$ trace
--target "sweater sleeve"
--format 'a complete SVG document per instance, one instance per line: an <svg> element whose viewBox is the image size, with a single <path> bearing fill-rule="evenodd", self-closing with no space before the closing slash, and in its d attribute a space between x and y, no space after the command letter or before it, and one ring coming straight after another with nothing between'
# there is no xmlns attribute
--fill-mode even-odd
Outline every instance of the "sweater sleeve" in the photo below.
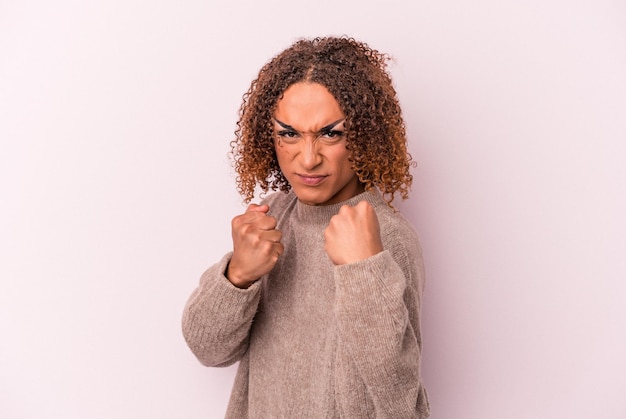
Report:
<svg viewBox="0 0 626 419"><path fill-rule="evenodd" d="M413 250L403 247L398 258L398 252L387 250L360 262L335 267L336 297L336 313L339 335L338 386L344 398L343 403L348 413L356 404L366 405L369 412L374 411L377 418L427 418L429 413L427 397L420 380L421 342L419 318L423 272L421 252L417 247Z"/></svg>
<svg viewBox="0 0 626 419"><path fill-rule="evenodd" d="M248 346L250 329L258 304L260 296L259 284L255 283L246 289L237 288L230 283L224 274L232 252L224 256L221 261L209 268L202 276L199 284L190 297L185 307L182 322L183 334L188 345L194 354L203 365L217 367L230 365L239 360L246 351Z"/></svg>

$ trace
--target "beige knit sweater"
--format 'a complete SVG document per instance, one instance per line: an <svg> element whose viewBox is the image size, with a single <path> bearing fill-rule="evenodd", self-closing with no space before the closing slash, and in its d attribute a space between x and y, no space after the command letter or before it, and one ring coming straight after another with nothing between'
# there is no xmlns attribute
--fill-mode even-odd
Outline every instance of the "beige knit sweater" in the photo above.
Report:
<svg viewBox="0 0 626 419"><path fill-rule="evenodd" d="M226 417L232 418L427 418L429 413L428 399L420 378L421 337L420 332L420 305L423 286L423 269L421 251L415 231L402 216L388 207L377 191L368 191L342 203L352 205L362 200L368 200L377 212L385 251L355 264L334 266L323 249L323 231L342 204L324 206L308 206L298 201L294 194L274 193L265 200L282 233L285 251L272 271L247 289L235 288L224 276L230 253L206 271L186 305L183 317L183 332L188 345L200 361L206 366L224 366L240 361Z"/></svg>

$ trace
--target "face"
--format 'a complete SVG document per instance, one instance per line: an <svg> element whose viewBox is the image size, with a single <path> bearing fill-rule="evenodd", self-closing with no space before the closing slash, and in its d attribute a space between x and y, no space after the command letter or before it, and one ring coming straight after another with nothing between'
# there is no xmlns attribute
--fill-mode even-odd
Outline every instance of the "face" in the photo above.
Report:
<svg viewBox="0 0 626 419"><path fill-rule="evenodd" d="M346 148L345 117L338 103L329 91L322 84L302 82L291 85L278 102L274 117L274 144L279 165L282 172L299 200L307 205L327 205L344 201L362 192L363 188L352 169L349 160L349 152Z"/></svg>

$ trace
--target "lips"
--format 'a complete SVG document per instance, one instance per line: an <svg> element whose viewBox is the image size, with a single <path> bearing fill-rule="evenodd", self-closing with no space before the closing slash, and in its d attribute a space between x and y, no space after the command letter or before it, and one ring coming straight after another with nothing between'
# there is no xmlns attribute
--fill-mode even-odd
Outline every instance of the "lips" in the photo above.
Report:
<svg viewBox="0 0 626 419"><path fill-rule="evenodd" d="M310 186L315 186L319 184L324 180L325 180L327 176L325 175L316 175L302 174L298 174L297 176L303 184Z"/></svg>

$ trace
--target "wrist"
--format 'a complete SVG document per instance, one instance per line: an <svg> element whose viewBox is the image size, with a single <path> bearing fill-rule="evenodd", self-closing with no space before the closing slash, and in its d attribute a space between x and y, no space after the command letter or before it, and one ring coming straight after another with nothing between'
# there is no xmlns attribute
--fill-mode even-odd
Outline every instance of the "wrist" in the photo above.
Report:
<svg viewBox="0 0 626 419"><path fill-rule="evenodd" d="M225 270L224 275L228 280L232 284L237 288L246 289L250 287L256 280L244 280L239 277L236 272L236 269L232 269L231 265L229 260Z"/></svg>

